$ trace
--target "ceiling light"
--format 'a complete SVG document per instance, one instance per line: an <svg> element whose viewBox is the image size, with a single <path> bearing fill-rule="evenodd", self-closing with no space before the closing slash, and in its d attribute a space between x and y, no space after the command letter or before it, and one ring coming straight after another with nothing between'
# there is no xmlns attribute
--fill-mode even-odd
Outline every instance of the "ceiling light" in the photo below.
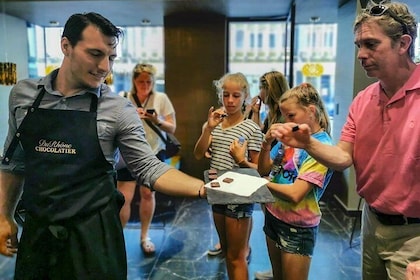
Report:
<svg viewBox="0 0 420 280"><path fill-rule="evenodd" d="M320 17L318 16L314 16L310 17L310 22L314 23L319 21L320 19Z"/></svg>
<svg viewBox="0 0 420 280"><path fill-rule="evenodd" d="M152 22L148 19L142 19L141 24L144 25L150 25L151 23Z"/></svg>

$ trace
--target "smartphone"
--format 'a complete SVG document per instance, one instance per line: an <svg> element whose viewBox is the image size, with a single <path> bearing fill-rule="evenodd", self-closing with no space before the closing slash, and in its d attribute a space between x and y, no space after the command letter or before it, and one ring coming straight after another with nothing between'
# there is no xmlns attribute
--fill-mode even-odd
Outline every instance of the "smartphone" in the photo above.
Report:
<svg viewBox="0 0 420 280"><path fill-rule="evenodd" d="M149 114L154 114L155 113L155 109L148 109L145 111Z"/></svg>

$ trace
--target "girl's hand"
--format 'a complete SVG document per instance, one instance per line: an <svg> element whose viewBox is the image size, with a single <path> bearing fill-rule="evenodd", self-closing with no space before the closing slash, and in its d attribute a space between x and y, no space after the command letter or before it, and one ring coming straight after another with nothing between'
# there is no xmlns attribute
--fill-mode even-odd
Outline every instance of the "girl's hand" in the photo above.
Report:
<svg viewBox="0 0 420 280"><path fill-rule="evenodd" d="M213 106L209 109L207 124L209 128L213 129L222 122L225 117L227 116L226 112L223 107L220 108L215 110Z"/></svg>
<svg viewBox="0 0 420 280"><path fill-rule="evenodd" d="M237 138L236 140L234 140L230 146L230 150L229 151L231 156L232 156L236 163L238 163L238 164L245 161L246 160L247 142L246 140L241 144Z"/></svg>
<svg viewBox="0 0 420 280"><path fill-rule="evenodd" d="M264 145L269 146L269 144L271 149L271 144L275 139L275 137L273 137L272 132L275 130L278 125L277 123L273 123L268 129L264 137L263 144Z"/></svg>
<svg viewBox="0 0 420 280"><path fill-rule="evenodd" d="M261 106L261 100L259 96L254 96L256 97L252 98L251 102L250 106L251 104L251 110L252 110L254 114L259 114Z"/></svg>

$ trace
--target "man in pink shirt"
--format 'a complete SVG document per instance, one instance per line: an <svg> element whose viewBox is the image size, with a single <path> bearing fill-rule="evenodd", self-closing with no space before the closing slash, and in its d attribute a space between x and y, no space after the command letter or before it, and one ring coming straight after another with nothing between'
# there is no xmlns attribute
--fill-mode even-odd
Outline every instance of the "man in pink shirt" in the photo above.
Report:
<svg viewBox="0 0 420 280"><path fill-rule="evenodd" d="M358 48L358 58L369 77L374 77L379 80L361 91L355 98L349 109L349 113L339 141L336 146L325 145L310 136L311 132L306 124L299 125L288 123L279 126L272 135L284 143L307 150L315 159L329 167L341 171L354 164L356 172L357 191L366 201L362 217L362 267L363 279L404 279L407 263L420 259L420 182L419 178L420 168L420 67L413 62L414 43L417 33L417 22L404 3L383 3L379 4L371 3L356 19L354 26L355 43Z"/></svg>

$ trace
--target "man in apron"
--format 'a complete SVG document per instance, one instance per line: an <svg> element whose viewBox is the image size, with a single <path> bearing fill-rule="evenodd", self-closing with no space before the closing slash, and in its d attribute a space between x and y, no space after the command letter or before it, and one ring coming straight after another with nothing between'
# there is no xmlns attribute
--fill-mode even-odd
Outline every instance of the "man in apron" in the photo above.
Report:
<svg viewBox="0 0 420 280"><path fill-rule="evenodd" d="M122 195L115 189L114 166L118 147L130 170L141 184L172 195L205 197L204 183L164 164L154 156L144 137L143 128L133 106L123 98L113 94L103 81L111 71L121 30L98 13L73 14L66 23L61 42L64 57L61 67L41 80L22 80L11 90L9 106L9 130L5 145L5 154L2 159L0 178L0 253L10 257L17 253L15 279L127 279L127 266L124 238L119 216L119 211L124 201ZM13 216L20 197L26 213L22 234L18 246L17 237L18 228Z"/></svg>

